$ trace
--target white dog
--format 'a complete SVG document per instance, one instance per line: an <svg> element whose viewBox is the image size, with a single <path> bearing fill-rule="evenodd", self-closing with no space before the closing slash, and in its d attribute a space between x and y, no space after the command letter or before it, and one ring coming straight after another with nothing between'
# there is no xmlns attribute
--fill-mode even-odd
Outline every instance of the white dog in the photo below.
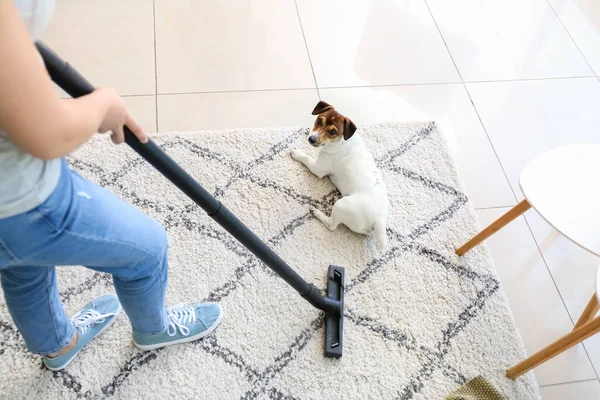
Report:
<svg viewBox="0 0 600 400"><path fill-rule="evenodd" d="M386 224L388 209L387 189L382 177L371 155L364 145L362 138L356 132L356 125L348 118L338 113L333 106L322 101L317 104L311 115L318 115L308 141L313 147L323 147L315 159L296 149L291 151L292 158L306 165L311 172L321 179L327 175L343 196L334 204L330 218L318 209L313 212L315 216L333 232L341 222L354 232L367 235L375 234L378 250L383 250L387 244Z"/></svg>

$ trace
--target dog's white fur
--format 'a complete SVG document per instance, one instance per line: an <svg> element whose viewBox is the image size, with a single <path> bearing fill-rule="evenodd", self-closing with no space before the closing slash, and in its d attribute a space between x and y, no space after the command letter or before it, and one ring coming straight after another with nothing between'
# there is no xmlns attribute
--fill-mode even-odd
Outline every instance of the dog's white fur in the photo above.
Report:
<svg viewBox="0 0 600 400"><path fill-rule="evenodd" d="M330 218L318 209L313 212L315 216L333 232L341 222L354 232L367 235L375 234L378 250L383 250L387 245L386 225L388 210L388 204L387 189L380 170L376 166L373 157L367 149L358 131L352 137L346 140L342 137L335 142L323 145L316 158L310 157L301 151L295 149L291 151L292 158L306 165L311 172L320 178L329 177L331 181L341 193L343 197L334 204ZM319 134L313 131L312 135Z"/></svg>

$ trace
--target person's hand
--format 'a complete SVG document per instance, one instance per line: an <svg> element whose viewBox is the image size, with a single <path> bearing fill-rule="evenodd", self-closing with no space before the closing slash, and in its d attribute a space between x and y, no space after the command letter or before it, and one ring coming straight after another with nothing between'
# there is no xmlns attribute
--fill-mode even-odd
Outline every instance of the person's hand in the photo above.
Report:
<svg viewBox="0 0 600 400"><path fill-rule="evenodd" d="M99 128L99 133L111 132L111 140L116 144L124 143L125 137L123 128L125 124L142 143L148 143L148 137L139 124L130 114L128 109L123 100L114 88L101 88L96 90L99 95L106 96L108 103L108 110Z"/></svg>

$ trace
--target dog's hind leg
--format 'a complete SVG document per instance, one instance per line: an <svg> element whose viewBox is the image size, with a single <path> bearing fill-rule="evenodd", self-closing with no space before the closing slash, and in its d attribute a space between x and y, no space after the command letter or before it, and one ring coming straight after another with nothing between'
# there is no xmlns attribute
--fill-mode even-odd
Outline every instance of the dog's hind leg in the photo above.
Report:
<svg viewBox="0 0 600 400"><path fill-rule="evenodd" d="M324 213L318 210L314 210L314 216L332 231L336 229L340 223L347 225L353 220L353 211L355 203L352 196L340 198L335 204L332 209L331 216L327 217Z"/></svg>
<svg viewBox="0 0 600 400"><path fill-rule="evenodd" d="M322 211L318 210L314 210L313 212L314 216L326 226L329 230L334 231L337 227L339 225L339 221L335 219L335 212L334 213L332 209L332 213L331 217L326 216ZM334 209L335 210L335 206Z"/></svg>

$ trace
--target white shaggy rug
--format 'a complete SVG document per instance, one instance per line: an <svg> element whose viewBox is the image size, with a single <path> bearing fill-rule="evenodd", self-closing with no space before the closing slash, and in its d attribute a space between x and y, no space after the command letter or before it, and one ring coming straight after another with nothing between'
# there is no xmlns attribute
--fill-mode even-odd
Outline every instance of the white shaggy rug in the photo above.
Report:
<svg viewBox="0 0 600 400"><path fill-rule="evenodd" d="M514 382L504 378L504 371L526 355L488 252L481 245L460 259L453 250L478 230L475 214L463 191L441 134L433 123L366 125L360 131L383 171L390 192L389 247L379 255L372 239L366 240L343 227L332 233L312 216L310 210L316 207L328 213L337 195L327 178L320 181L288 156L292 146L311 151L306 140L307 129L267 129L158 135L156 139L167 152L271 246L306 279L323 289L329 263L346 267L346 294L344 354L340 361L323 358L323 331L321 315L230 237L187 198L125 145L116 147L101 137L71 156L70 164L91 180L96 181L159 220L167 227L171 244L168 304L212 300L221 303L226 317L212 337L190 344L143 353L132 346L129 322L123 314L109 330L84 350L65 371L53 373L43 369L39 358L27 353L11 321L5 305L0 298L0 398L5 399L65 398L180 399L442 399L469 379L482 374L510 399L539 399L538 387L531 372ZM59 270L61 295L68 313L73 313L93 297L113 290L109 277L80 268L64 267Z"/></svg>

